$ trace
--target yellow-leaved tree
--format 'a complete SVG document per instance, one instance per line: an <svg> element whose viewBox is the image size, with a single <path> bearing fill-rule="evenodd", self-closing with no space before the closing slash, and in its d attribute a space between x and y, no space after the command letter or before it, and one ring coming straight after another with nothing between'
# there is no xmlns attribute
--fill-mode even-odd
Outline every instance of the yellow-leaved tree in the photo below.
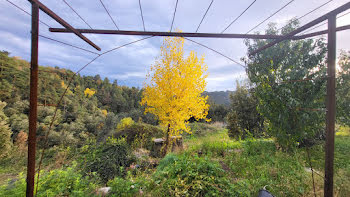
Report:
<svg viewBox="0 0 350 197"><path fill-rule="evenodd" d="M202 95L206 88L207 66L204 62L204 57L198 58L195 52L191 51L188 57L184 58L184 52L183 48L184 42L184 38L168 38L170 37L164 39L160 56L151 67L149 73L146 77L146 81L144 84L144 89L141 102L141 105L145 106L145 113L151 113L157 116L161 125L167 127L167 130L165 134L166 141L164 150L166 153L169 143L170 137L180 135L183 131L190 133L190 129L188 125L189 118L202 119L209 121L206 117L208 113L209 106L207 102L208 97Z"/></svg>
<svg viewBox="0 0 350 197"><path fill-rule="evenodd" d="M88 97L89 98L95 94L96 92L96 90L88 88L86 88L84 92L84 95Z"/></svg>

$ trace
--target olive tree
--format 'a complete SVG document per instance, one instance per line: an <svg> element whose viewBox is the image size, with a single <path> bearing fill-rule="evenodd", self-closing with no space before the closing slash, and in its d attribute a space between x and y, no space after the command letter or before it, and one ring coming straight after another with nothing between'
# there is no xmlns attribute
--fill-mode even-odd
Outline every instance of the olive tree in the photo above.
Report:
<svg viewBox="0 0 350 197"><path fill-rule="evenodd" d="M244 59L248 67L247 70L248 77L255 87L255 94L258 99L258 103L257 110L266 118L267 132L283 147L287 148L297 144L305 145L310 143L324 133L325 111L325 102L326 64L325 57L327 48L323 39L308 39L304 40L287 40L279 43L254 55L249 56ZM274 24L270 24L265 33L274 35L285 34L298 27L298 22L293 20L279 31ZM245 43L248 48L248 54L253 51L267 44L271 40L246 40Z"/></svg>

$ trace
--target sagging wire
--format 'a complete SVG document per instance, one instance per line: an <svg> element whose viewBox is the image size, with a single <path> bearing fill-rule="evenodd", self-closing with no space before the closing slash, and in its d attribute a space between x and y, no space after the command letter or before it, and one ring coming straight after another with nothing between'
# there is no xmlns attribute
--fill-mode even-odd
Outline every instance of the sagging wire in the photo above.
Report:
<svg viewBox="0 0 350 197"><path fill-rule="evenodd" d="M99 53L94 52L80 47L72 45L72 44L65 43L65 42L54 39L43 35L39 35L39 37L47 39L53 41L69 46L73 47L74 48L78 49L94 54L99 55Z"/></svg>
<svg viewBox="0 0 350 197"><path fill-rule="evenodd" d="M185 39L196 44L208 49L226 58L230 60L236 64L237 64L246 69L247 67L241 63L231 58L216 50L208 46L193 40L185 37L183 38Z"/></svg>

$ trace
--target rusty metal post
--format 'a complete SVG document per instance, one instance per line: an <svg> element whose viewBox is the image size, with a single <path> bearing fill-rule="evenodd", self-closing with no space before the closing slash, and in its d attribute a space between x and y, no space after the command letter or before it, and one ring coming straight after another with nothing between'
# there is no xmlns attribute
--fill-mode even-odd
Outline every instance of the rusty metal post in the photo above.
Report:
<svg viewBox="0 0 350 197"><path fill-rule="evenodd" d="M326 133L325 156L325 170L324 193L324 197L333 197L333 187L334 153L334 146L335 124L335 115L336 107L335 109L336 102L335 91L336 85L335 81L336 61L336 16L335 14L328 17L328 43L327 72L328 76L327 85L327 91L326 106L327 110L326 117Z"/></svg>
<svg viewBox="0 0 350 197"><path fill-rule="evenodd" d="M37 113L37 107L38 85L38 46L39 24L39 7L36 3L32 2L32 17L31 40L31 59L30 82L30 101L29 124L28 147L28 153L27 174L27 178L26 197L33 197L34 191L35 162L36 144L36 135Z"/></svg>

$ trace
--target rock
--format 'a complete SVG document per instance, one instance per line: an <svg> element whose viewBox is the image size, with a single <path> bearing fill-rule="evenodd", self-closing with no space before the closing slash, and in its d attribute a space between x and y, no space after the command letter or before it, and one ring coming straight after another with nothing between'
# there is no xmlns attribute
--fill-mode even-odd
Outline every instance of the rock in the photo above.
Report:
<svg viewBox="0 0 350 197"><path fill-rule="evenodd" d="M153 142L157 144L162 144L166 141L162 138L156 138L158 139L154 139Z"/></svg>
<svg viewBox="0 0 350 197"><path fill-rule="evenodd" d="M154 144L153 143L152 149L150 153L151 156L154 157L160 157L161 155L161 151L162 147L165 142L166 141L162 138L158 138L153 140Z"/></svg>
<svg viewBox="0 0 350 197"><path fill-rule="evenodd" d="M101 187L103 188L99 188L96 193L98 196L107 196L111 188L112 187Z"/></svg>
<svg viewBox="0 0 350 197"><path fill-rule="evenodd" d="M161 138L158 138L153 140L154 143L150 154L153 157L160 157L162 156L161 153L162 148L165 142L165 139ZM170 143L172 143L169 148L169 150L171 146L171 151L174 151L179 149L182 150L183 148L183 143L182 136L171 136L170 141Z"/></svg>

